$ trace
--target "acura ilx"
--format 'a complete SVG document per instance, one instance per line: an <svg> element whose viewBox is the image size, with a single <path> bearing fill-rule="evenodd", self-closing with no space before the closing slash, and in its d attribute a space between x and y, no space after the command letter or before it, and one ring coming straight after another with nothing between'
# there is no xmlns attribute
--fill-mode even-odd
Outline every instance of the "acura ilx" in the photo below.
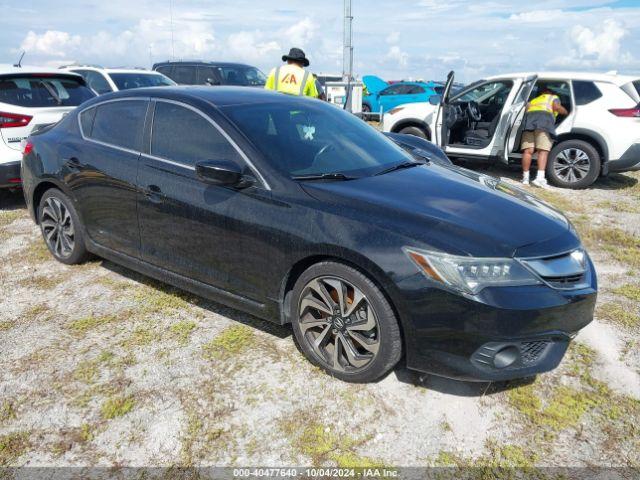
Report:
<svg viewBox="0 0 640 480"><path fill-rule="evenodd" d="M25 198L52 255L61 262L74 265L94 254L186 290L280 324L289 324L305 357L335 377L354 383L379 379L401 361L410 369L466 380L506 380L551 370L559 364L572 337L592 320L597 288L595 269L573 226L562 214L531 195L498 179L430 160L428 150L413 155L354 116L324 102L258 90L229 87L166 87L115 92L90 100L56 124L32 135L26 144L22 168Z"/></svg>

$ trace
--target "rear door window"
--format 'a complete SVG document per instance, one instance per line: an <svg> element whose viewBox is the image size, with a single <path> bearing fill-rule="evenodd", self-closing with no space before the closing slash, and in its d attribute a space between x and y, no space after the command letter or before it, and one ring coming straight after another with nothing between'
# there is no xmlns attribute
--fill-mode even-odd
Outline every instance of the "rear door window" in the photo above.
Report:
<svg viewBox="0 0 640 480"><path fill-rule="evenodd" d="M85 122L89 123L89 117L85 118L81 114L81 122L85 136L94 140L114 146L136 151L140 150L143 128L148 102L144 100L127 100L104 103L95 107L95 117L90 132L85 132Z"/></svg>
<svg viewBox="0 0 640 480"><path fill-rule="evenodd" d="M23 107L34 107L32 108L67 106L77 106L89 99L95 97L94 93L84 85L81 79L64 76L53 75L6 76L0 78L0 102Z"/></svg>
<svg viewBox="0 0 640 480"><path fill-rule="evenodd" d="M214 160L226 160L242 165L239 154L218 129L200 114L188 108L171 103L159 101L156 104L153 122L151 148L152 155L192 166L201 161Z"/></svg>
<svg viewBox="0 0 640 480"><path fill-rule="evenodd" d="M198 76L197 85L217 85L221 84L220 76L216 68L212 67L197 67Z"/></svg>
<svg viewBox="0 0 640 480"><path fill-rule="evenodd" d="M594 82L588 81L582 81L574 80L573 83L574 97L577 106L586 105L602 97L602 94Z"/></svg>
<svg viewBox="0 0 640 480"><path fill-rule="evenodd" d="M179 84L192 85L196 84L196 67L192 66L176 65L173 74L173 80Z"/></svg>

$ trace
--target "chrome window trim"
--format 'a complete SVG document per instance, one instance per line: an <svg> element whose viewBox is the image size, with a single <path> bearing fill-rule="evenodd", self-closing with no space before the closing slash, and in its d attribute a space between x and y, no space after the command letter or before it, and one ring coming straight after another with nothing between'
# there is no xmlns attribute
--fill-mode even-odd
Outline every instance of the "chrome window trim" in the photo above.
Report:
<svg viewBox="0 0 640 480"><path fill-rule="evenodd" d="M202 117L212 125L229 143L240 156L262 184L267 191L272 189L266 180L248 157L231 137L212 119L202 111L186 103L170 99L160 98L154 98L155 104L162 102L177 105L189 109ZM143 156L161 161L195 171L195 167L182 162L178 162L153 155L151 149L151 145L153 137L153 123L155 116L155 107L151 121L149 144L149 154L142 153Z"/></svg>
<svg viewBox="0 0 640 480"><path fill-rule="evenodd" d="M134 150L124 147L93 139L86 136L82 128L81 115L86 111L110 103L126 101L141 101L150 102L150 97L125 97L127 98L122 98L106 100L89 106L79 111L77 117L78 126L83 140L103 146L133 154L140 155L142 152L138 150Z"/></svg>
<svg viewBox="0 0 640 480"><path fill-rule="evenodd" d="M187 169L191 171L196 171L195 167L190 165L179 162L174 161L142 152L140 156L147 158L162 162L168 164Z"/></svg>

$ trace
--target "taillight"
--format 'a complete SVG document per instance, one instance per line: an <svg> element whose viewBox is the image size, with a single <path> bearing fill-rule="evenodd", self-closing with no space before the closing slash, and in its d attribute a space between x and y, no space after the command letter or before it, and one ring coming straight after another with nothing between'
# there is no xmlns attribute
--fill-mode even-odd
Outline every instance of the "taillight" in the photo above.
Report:
<svg viewBox="0 0 640 480"><path fill-rule="evenodd" d="M610 109L609 111L613 114L619 117L628 117L635 118L640 117L640 107L634 107L636 108L622 109Z"/></svg>
<svg viewBox="0 0 640 480"><path fill-rule="evenodd" d="M27 142L24 147L23 156L27 156L29 154L33 151L33 145L31 142Z"/></svg>
<svg viewBox="0 0 640 480"><path fill-rule="evenodd" d="M0 128L4 128L23 127L29 124L32 119L32 116L0 112Z"/></svg>

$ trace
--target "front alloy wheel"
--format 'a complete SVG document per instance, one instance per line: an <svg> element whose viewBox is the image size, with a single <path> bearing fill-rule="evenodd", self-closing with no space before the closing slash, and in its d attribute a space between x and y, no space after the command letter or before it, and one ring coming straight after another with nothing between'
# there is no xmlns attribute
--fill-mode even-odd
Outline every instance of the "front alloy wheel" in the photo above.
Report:
<svg viewBox="0 0 640 480"><path fill-rule="evenodd" d="M316 355L325 366L333 370L340 372L361 370L373 361L378 352L380 344L378 323L375 313L364 294L355 286L344 280L334 277L319 277L308 283L303 290L298 312L300 328L306 341Z"/></svg>
<svg viewBox="0 0 640 480"><path fill-rule="evenodd" d="M398 362L402 353L402 344L399 326L393 309L383 293L369 277L352 267L333 261L324 261L310 267L298 278L291 295L292 324L295 337L302 351L309 360L333 376L349 382L368 382L376 380L390 371Z"/></svg>

